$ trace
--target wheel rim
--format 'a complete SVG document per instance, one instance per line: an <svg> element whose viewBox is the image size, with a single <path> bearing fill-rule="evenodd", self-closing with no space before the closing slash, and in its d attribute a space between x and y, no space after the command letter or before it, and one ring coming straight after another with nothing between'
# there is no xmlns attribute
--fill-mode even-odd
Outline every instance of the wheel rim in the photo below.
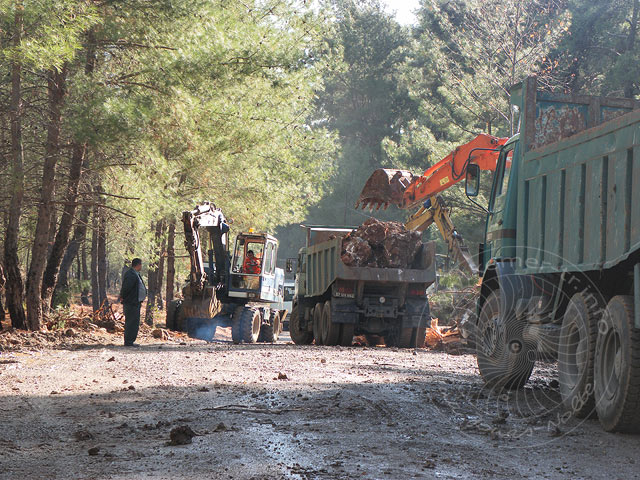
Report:
<svg viewBox="0 0 640 480"><path fill-rule="evenodd" d="M622 357L621 344L618 332L612 328L606 334L603 344L602 366L603 386L604 397L610 400L614 398L620 386L620 379L622 364Z"/></svg>

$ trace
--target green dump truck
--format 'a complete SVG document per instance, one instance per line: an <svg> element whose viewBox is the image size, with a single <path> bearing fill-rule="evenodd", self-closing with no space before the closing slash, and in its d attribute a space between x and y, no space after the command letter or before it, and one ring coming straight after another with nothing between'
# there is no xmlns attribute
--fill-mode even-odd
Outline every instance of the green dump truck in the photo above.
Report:
<svg viewBox="0 0 640 480"><path fill-rule="evenodd" d="M537 357L557 355L561 397L565 408L577 416L586 416L596 411L603 427L609 431L640 431L640 109L640 101L625 99L551 94L537 91L535 78L530 78L510 90L513 112L519 114L520 132L501 147L487 208L485 242L480 249L482 283L475 336L479 371L488 384L505 388L519 388L528 380ZM471 158L466 180L466 192L470 198L479 194L479 172Z"/></svg>
<svg viewBox="0 0 640 480"><path fill-rule="evenodd" d="M345 265L341 259L343 235L356 229L348 227L306 226L307 232L307 245L300 250L297 262L295 280L295 291L289 322L289 329L292 340L297 344L336 345L351 346L354 335L375 335L384 337L385 345L403 348L415 347L423 342L430 317L426 289L436 280L435 265L435 246L433 242L423 243L411 268L405 269L392 268L352 267Z"/></svg>

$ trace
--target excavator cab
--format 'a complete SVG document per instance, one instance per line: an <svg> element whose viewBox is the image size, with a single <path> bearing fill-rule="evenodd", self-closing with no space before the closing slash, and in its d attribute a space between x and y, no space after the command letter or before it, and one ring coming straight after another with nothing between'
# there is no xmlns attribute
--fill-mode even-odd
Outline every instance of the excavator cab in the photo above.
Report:
<svg viewBox="0 0 640 480"><path fill-rule="evenodd" d="M229 297L258 302L276 302L281 301L284 293L284 270L276 268L278 241L270 235L262 233L253 233L242 233L237 236L231 264L230 284L228 290Z"/></svg>

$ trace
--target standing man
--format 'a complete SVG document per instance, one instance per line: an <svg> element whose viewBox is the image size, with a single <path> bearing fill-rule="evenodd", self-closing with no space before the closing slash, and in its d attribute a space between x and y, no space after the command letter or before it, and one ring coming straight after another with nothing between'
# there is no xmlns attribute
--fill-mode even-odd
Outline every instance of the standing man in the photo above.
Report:
<svg viewBox="0 0 640 480"><path fill-rule="evenodd" d="M119 299L122 304L125 317L124 346L139 346L134 343L138 333L140 321L140 310L142 302L146 299L147 290L139 273L142 267L141 259L134 258L129 269L124 274Z"/></svg>

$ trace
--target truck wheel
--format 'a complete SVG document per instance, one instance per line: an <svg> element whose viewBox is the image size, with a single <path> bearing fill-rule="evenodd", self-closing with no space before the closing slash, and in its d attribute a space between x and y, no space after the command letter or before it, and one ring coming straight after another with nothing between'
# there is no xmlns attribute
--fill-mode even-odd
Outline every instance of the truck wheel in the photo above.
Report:
<svg viewBox="0 0 640 480"><path fill-rule="evenodd" d="M313 310L313 333L316 346L317 345L323 345L322 336L322 317L323 303L317 303Z"/></svg>
<svg viewBox="0 0 640 480"><path fill-rule="evenodd" d="M634 304L631 296L615 296L607 304L596 342L594 373L596 410L601 424L605 431L635 433L640 431L640 330L634 328Z"/></svg>
<svg viewBox="0 0 640 480"><path fill-rule="evenodd" d="M242 340L242 317L245 307L246 306L239 306L235 308L235 309L232 315L232 340L234 344L239 344Z"/></svg>
<svg viewBox="0 0 640 480"><path fill-rule="evenodd" d="M384 341L383 337L379 335L369 334L365 334L365 338L367 342L368 346L374 346L381 345Z"/></svg>
<svg viewBox="0 0 640 480"><path fill-rule="evenodd" d="M523 340L524 321L518 320L514 317L507 321L500 315L500 297L499 290L494 290L487 298L481 309L478 324L477 355L477 361L480 372L488 387L502 389L500 388L514 389L521 388L529 379L535 363L535 350Z"/></svg>
<svg viewBox="0 0 640 480"><path fill-rule="evenodd" d="M398 348L415 348L417 343L416 342L417 332L418 328L401 328L397 334L397 338L395 344Z"/></svg>
<svg viewBox="0 0 640 480"><path fill-rule="evenodd" d="M348 323L344 323L341 325L340 338L340 346L351 346L353 342L354 331L355 329L355 324Z"/></svg>
<svg viewBox="0 0 640 480"><path fill-rule="evenodd" d="M261 326L260 335L259 341L270 343L276 343L278 339L281 329L280 316L279 312L272 312L270 316L270 324L264 324Z"/></svg>
<svg viewBox="0 0 640 480"><path fill-rule="evenodd" d="M174 300L169 303L167 308L166 317L166 328L169 330L176 331L176 311L179 307L182 302L181 300Z"/></svg>
<svg viewBox="0 0 640 480"><path fill-rule="evenodd" d="M292 310L289 316L290 320L289 319L290 334L291 338L295 344L300 345L310 345L313 341L313 335L306 330L301 329L299 312L299 308L297 304L292 306Z"/></svg>
<svg viewBox="0 0 640 480"><path fill-rule="evenodd" d="M324 304L322 311L322 339L324 345L333 346L337 345L340 341L340 324L335 323L332 321L331 306L330 300L327 300Z"/></svg>
<svg viewBox="0 0 640 480"><path fill-rule="evenodd" d="M424 348L425 346L426 335L427 329L426 325L426 321L423 317L420 322L420 326L415 329L415 348Z"/></svg>
<svg viewBox="0 0 640 480"><path fill-rule="evenodd" d="M256 343L260 333L262 322L262 316L260 310L249 307L245 307L241 316L241 320L242 340L246 343Z"/></svg>
<svg viewBox="0 0 640 480"><path fill-rule="evenodd" d="M602 310L602 305L595 295L580 293L573 294L564 315L560 335L558 350L558 366L560 391L564 408L575 416L582 418L592 413L595 408L593 386L593 365L598 328L598 323Z"/></svg>

